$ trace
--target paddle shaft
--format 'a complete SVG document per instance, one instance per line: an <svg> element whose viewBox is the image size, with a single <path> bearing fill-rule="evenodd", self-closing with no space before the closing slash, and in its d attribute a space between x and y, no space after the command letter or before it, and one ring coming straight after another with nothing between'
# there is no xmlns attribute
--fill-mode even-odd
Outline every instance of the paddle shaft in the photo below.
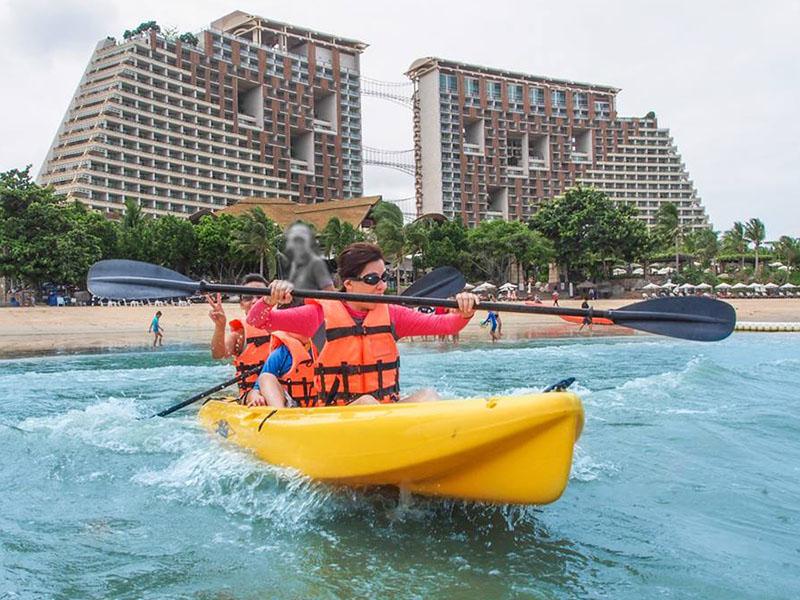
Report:
<svg viewBox="0 0 800 600"><path fill-rule="evenodd" d="M261 365L245 371L233 378L219 384L207 390L189 398L188 399L152 415L152 417L164 417L196 402L239 382L250 375L261 370Z"/></svg>
<svg viewBox="0 0 800 600"><path fill-rule="evenodd" d="M623 324L626 317L638 320L693 322L702 323L719 323L719 319L705 315L649 311L628 312L619 309L601 310L544 306L495 302L481 302L479 308L500 312L508 312L533 314L601 317ZM356 294L332 291L302 290L297 289L292 291L294 297L390 304L402 304L412 306L436 306L450 308L458 308L458 301L446 299L410 297L395 295ZM221 293L245 295L264 295L269 293L269 289L260 289L251 287L208 283L202 281L194 284L196 293L217 292Z"/></svg>

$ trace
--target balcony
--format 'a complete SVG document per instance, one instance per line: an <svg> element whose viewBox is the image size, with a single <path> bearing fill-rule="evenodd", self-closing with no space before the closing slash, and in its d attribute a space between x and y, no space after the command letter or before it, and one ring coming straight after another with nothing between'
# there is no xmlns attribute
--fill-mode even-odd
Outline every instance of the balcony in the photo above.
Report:
<svg viewBox="0 0 800 600"><path fill-rule="evenodd" d="M481 147L480 144L464 142L462 147L465 154L469 154L482 155Z"/></svg>
<svg viewBox="0 0 800 600"><path fill-rule="evenodd" d="M307 161L298 159L290 159L290 169L292 173L313 174L309 167L309 163Z"/></svg>
<svg viewBox="0 0 800 600"><path fill-rule="evenodd" d="M590 163L591 161L589 153L585 152L572 151L570 154L571 161L578 163Z"/></svg>
<svg viewBox="0 0 800 600"><path fill-rule="evenodd" d="M335 133L336 131L333 125L330 121L322 119L316 118L312 121L313 130L328 133Z"/></svg>
<svg viewBox="0 0 800 600"><path fill-rule="evenodd" d="M547 170L547 165L546 160L542 157L533 157L529 159L529 170Z"/></svg>
<svg viewBox="0 0 800 600"><path fill-rule="evenodd" d="M502 211L497 211L487 210L485 214L484 220L490 221L497 220L504 220L505 218Z"/></svg>
<svg viewBox="0 0 800 600"><path fill-rule="evenodd" d="M507 176L513 178L526 178L527 176L524 167L520 166L506 166L506 172Z"/></svg>

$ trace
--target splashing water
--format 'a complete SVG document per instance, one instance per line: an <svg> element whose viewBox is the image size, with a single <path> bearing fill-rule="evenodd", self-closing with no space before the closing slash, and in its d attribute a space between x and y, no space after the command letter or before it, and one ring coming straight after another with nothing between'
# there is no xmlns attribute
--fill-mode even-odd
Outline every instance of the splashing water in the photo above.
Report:
<svg viewBox="0 0 800 600"><path fill-rule="evenodd" d="M446 397L532 392L569 375L578 378L574 388L584 400L587 422L576 450L570 484L561 501L545 507L494 506L403 496L392 490L348 490L315 483L295 473L266 465L199 428L192 408L165 419L141 418L229 377L229 367L208 361L205 349L32 357L0 361L0 438L4 454L0 485L0 598L352 597L719 598L794 598L800 563L800 424L796 411L800 376L800 337L780 334L738 334L723 343L704 345L645 337L466 345L451 349L435 345L402 347L404 389L433 385Z"/></svg>

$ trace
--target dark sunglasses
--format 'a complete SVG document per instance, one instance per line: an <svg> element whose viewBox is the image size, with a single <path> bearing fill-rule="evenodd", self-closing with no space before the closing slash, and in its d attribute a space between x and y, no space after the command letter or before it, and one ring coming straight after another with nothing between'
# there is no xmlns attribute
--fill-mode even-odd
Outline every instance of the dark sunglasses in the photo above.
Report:
<svg viewBox="0 0 800 600"><path fill-rule="evenodd" d="M377 285L381 281L388 282L390 278L389 272L384 270L384 274L379 275L376 273L369 273L360 277L356 277L348 278L354 281L361 281L369 285Z"/></svg>

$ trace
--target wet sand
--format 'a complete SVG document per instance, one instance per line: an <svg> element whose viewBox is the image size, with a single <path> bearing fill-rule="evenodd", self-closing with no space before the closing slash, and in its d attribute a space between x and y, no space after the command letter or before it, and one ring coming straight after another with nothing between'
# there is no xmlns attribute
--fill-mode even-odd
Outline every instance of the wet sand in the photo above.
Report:
<svg viewBox="0 0 800 600"><path fill-rule="evenodd" d="M152 344L152 336L146 332L156 309L152 307L122 307L65 307L0 308L0 355L5 356L84 350L98 350L114 348L139 348ZM554 316L501 313L503 339L518 339L583 335L631 335L631 330L613 326L595 326L593 332L578 332L578 325L567 323ZM165 331L164 344L208 343L213 330L206 305L198 304L183 307L175 306L160 307L163 313L161 322ZM800 299L731 300L740 321L779 322L800 322ZM478 326L486 313L481 310L462 332L461 339L466 341L489 340L489 331ZM633 302L628 299L596 301L593 305L597 309L617 308ZM237 304L227 304L226 311L229 319L244 317ZM560 306L578 308L581 301L562 300ZM422 341L418 337L413 342Z"/></svg>

